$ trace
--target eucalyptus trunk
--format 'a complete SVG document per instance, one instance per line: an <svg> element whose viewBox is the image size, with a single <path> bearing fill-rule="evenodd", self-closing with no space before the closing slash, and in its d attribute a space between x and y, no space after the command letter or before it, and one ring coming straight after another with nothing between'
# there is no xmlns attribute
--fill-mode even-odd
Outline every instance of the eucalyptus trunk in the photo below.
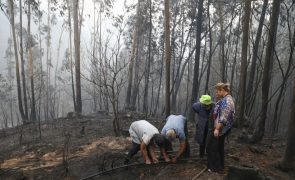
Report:
<svg viewBox="0 0 295 180"><path fill-rule="evenodd" d="M274 56L273 58L275 48L276 40L276 36L278 23L278 19L280 10L280 1L274 1L273 3L271 19L270 20L270 27L268 36L268 40L265 57L264 65L263 69L262 86L262 97L261 114L260 119L259 119L255 128L253 136L251 140L253 143L257 143L261 141L264 135L265 129L265 122L267 118L268 102L271 77L272 70L273 66Z"/></svg>
<svg viewBox="0 0 295 180"><path fill-rule="evenodd" d="M26 81L24 61L23 53L24 55L23 48L23 37L22 16L22 0L19 1L20 11L20 49L21 71L22 81L23 89L24 105L24 109L25 119L28 120L28 108L27 95Z"/></svg>
<svg viewBox="0 0 295 180"><path fill-rule="evenodd" d="M164 3L165 3L164 8L165 8L164 12L165 16L165 28L164 26L165 32L165 66L166 64L165 71L166 84L165 87L165 114L167 118L170 114L170 74L171 54L170 35L170 5L169 0L165 0Z"/></svg>
<svg viewBox="0 0 295 180"><path fill-rule="evenodd" d="M76 111L78 114L82 113L82 103L81 90L81 86L80 61L80 40L79 21L78 16L79 6L79 2L78 0L74 0L73 3L73 9L74 27L74 36L75 54L75 71L76 89L76 104L77 108Z"/></svg>
<svg viewBox="0 0 295 180"><path fill-rule="evenodd" d="M198 83L199 75L199 69L200 59L201 41L202 22L203 20L203 0L199 0L197 17L197 21L196 36L196 42L194 66L193 85L192 90L192 94L191 105L197 100L199 88L199 81ZM190 108L189 120L192 121L194 120L194 113L192 108Z"/></svg>
<svg viewBox="0 0 295 180"><path fill-rule="evenodd" d="M32 45L31 28L31 2L32 1L28 0L28 15L27 13L28 19L28 41L29 59L29 72L31 87L31 94L32 98L31 107L31 118L30 118L34 123L36 120L36 112L35 105L36 107L35 98L34 81L34 69L33 64L32 49Z"/></svg>
<svg viewBox="0 0 295 180"><path fill-rule="evenodd" d="M244 9L243 26L243 33L242 46L241 65L239 89L239 102L238 124L239 128L241 128L243 124L244 120L245 97L246 82L247 70L247 57L248 49L249 29L250 18L251 6L251 0L246 0L244 1L245 5Z"/></svg>
<svg viewBox="0 0 295 180"><path fill-rule="evenodd" d="M18 101L18 105L20 113L23 123L26 122L27 119L24 112L22 99L21 90L20 75L19 70L19 66L18 53L17 44L15 28L14 10L14 4L13 0L9 0L8 2L9 7L10 23L12 31L13 39L14 48L14 52L16 68L16 77L17 87Z"/></svg>

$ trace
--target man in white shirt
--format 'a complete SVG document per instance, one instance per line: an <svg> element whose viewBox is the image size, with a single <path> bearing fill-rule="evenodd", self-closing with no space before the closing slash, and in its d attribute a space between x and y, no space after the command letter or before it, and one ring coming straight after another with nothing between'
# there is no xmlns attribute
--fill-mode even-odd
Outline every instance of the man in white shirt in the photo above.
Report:
<svg viewBox="0 0 295 180"><path fill-rule="evenodd" d="M155 154L156 144L159 146L166 162L169 162L169 159L166 153L164 155L165 137L166 136L161 135L156 127L155 127L147 121L145 120L140 120L132 123L129 129L129 132L132 139L132 147L128 153L128 157L125 161L125 163L128 163L131 158L140 150L146 164L157 163L158 163L158 160Z"/></svg>

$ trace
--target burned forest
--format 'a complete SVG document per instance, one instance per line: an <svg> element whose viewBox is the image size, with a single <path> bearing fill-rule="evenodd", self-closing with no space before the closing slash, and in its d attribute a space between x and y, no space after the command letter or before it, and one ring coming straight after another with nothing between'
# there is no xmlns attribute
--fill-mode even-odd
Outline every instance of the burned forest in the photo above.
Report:
<svg viewBox="0 0 295 180"><path fill-rule="evenodd" d="M0 6L0 110L0 179L7 180L83 180L104 179L108 180L203 179L225 180L268 179L295 179L295 0L85 0L2 0Z"/></svg>

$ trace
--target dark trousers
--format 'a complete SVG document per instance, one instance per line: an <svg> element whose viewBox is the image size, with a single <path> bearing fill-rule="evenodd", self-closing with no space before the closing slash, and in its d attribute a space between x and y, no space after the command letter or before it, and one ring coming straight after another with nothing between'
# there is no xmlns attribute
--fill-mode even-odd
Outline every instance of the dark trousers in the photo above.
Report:
<svg viewBox="0 0 295 180"><path fill-rule="evenodd" d="M130 159L136 154L137 154L137 153L140 149L140 144L138 144L132 141L132 146L128 153L127 158L126 158L124 163L126 164L129 163ZM152 159L151 157L152 157L149 150L149 144L147 147L147 153L149 158Z"/></svg>
<svg viewBox="0 0 295 180"><path fill-rule="evenodd" d="M140 144L138 144L132 141L132 146L128 153L127 157L130 159L136 154L137 154L137 153L140 149Z"/></svg>
<svg viewBox="0 0 295 180"><path fill-rule="evenodd" d="M206 143L208 132L208 123L206 123L205 130L204 131L202 144L200 144L199 152L199 156L202 157L204 157L206 147Z"/></svg>
<svg viewBox="0 0 295 180"><path fill-rule="evenodd" d="M189 158L190 156L190 146L188 140L188 133L187 122L185 122L184 126L184 130L186 138L185 140L186 146L185 150L183 154L184 159L185 158Z"/></svg>
<svg viewBox="0 0 295 180"><path fill-rule="evenodd" d="M206 147L207 155L207 168L212 170L215 171L223 170L224 168L224 145L225 137L228 135L229 131L223 135L218 137L219 138L214 137L214 136L213 132L208 134L207 149Z"/></svg>

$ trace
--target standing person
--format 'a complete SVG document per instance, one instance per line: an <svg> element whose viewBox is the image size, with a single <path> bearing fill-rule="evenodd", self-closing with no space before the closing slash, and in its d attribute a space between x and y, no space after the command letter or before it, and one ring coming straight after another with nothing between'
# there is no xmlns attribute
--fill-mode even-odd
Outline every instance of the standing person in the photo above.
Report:
<svg viewBox="0 0 295 180"><path fill-rule="evenodd" d="M235 108L232 96L229 94L230 90L229 88L229 84L225 83L217 83L215 86L215 91L216 97L218 101L215 106L213 113L212 119L209 120L209 129L207 147L208 161L207 168L208 166L208 171L212 171L223 172L224 168L224 142L225 138L230 132L233 125L234 116Z"/></svg>
<svg viewBox="0 0 295 180"><path fill-rule="evenodd" d="M187 158L190 156L190 149L188 141L187 124L186 119L184 116L180 115L171 115L167 117L166 124L165 124L161 132L161 134L167 136L165 137L169 140L169 144L170 145L166 146L164 153L166 154L165 156L167 156L167 153L168 146L172 147L172 143L177 137L179 140L179 145L180 143L179 149L175 157L172 158L172 162L175 163L176 163L179 158L183 155L186 159Z"/></svg>
<svg viewBox="0 0 295 180"><path fill-rule="evenodd" d="M139 120L132 123L129 129L129 132L132 139L132 147L128 153L127 158L125 161L125 164L129 163L129 160L140 150L146 164L157 163L158 163L158 160L155 154L156 144L160 147L162 153L164 150L165 136L161 135L156 127L155 127L147 121L145 120ZM165 161L168 162L169 158L163 154Z"/></svg>
<svg viewBox="0 0 295 180"><path fill-rule="evenodd" d="M206 140L208 132L208 124L209 118L213 116L211 116L214 108L214 104L211 99L211 96L209 95L202 95L199 100L199 102L194 103L192 107L196 114L197 114L196 127L196 132L195 139L199 145L199 157L203 158L205 153L206 144Z"/></svg>

